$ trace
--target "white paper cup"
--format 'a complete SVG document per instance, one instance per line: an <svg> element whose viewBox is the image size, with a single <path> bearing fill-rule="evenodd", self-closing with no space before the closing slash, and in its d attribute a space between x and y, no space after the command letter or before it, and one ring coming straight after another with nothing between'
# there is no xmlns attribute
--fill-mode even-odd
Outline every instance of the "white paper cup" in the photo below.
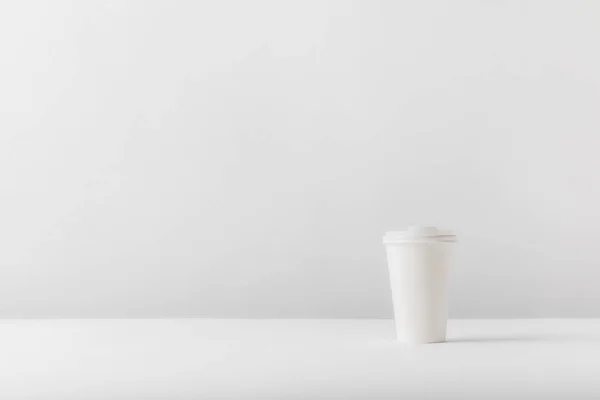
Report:
<svg viewBox="0 0 600 400"><path fill-rule="evenodd" d="M456 240L456 236L448 232L443 232L433 227L423 227L421 228L410 228L405 231L387 232L383 239L386 249L393 303L397 337L399 341L412 344L441 342L446 340L446 329L448 314L448 274L452 246Z"/></svg>

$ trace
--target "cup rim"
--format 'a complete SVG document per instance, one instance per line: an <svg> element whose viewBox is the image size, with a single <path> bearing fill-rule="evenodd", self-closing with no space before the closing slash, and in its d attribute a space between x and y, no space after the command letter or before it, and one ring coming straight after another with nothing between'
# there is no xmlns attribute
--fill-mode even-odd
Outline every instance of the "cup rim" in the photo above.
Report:
<svg viewBox="0 0 600 400"><path fill-rule="evenodd" d="M440 230L434 227L411 227L403 231L387 231L384 236L383 239L384 244L420 243L445 242L457 242L457 237L452 231Z"/></svg>

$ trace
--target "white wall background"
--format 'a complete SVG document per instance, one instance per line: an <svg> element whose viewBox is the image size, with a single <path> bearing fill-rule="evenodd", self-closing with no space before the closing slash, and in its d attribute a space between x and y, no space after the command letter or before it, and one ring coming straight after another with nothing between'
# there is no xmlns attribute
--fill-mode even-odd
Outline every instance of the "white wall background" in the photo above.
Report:
<svg viewBox="0 0 600 400"><path fill-rule="evenodd" d="M449 2L241 1L7 1L0 3L0 316L391 317L391 301L381 237L384 231L417 223L455 229L461 239L453 278L451 315L457 317L600 316L600 157L600 3L577 1L455 1Z"/></svg>

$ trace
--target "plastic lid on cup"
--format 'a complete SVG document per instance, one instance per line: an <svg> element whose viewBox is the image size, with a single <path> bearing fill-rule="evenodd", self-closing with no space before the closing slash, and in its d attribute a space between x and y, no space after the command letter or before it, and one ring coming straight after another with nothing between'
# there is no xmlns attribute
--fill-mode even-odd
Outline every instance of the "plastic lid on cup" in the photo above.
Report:
<svg viewBox="0 0 600 400"><path fill-rule="evenodd" d="M435 227L410 227L404 231L389 231L385 233L383 240L383 244L412 243L435 242L456 242L456 236L453 232L440 230Z"/></svg>

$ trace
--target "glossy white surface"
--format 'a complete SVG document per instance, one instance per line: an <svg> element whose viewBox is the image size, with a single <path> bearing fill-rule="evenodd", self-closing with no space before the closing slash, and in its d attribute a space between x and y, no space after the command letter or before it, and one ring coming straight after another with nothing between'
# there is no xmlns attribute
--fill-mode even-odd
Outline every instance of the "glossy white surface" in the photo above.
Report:
<svg viewBox="0 0 600 400"><path fill-rule="evenodd" d="M564 399L600 398L600 320L451 320L447 334L452 342L411 347L399 345L394 339L393 321L389 320L234 320L175 319L167 320L0 320L0 399L232 399L484 399L527 398Z"/></svg>

